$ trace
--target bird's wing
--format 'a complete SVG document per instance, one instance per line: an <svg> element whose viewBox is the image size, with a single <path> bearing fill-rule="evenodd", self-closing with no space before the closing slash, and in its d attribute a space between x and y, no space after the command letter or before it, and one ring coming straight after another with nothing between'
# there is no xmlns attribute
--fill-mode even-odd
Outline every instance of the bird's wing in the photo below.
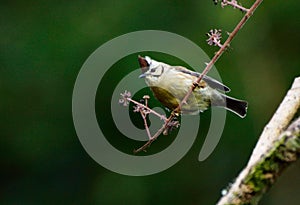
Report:
<svg viewBox="0 0 300 205"><path fill-rule="evenodd" d="M204 81L212 88L227 92L231 91L230 90L230 88L216 80L210 77L205 75L203 78ZM193 71L181 66L174 66L175 69L179 71L193 76L198 77L200 76L200 73Z"/></svg>

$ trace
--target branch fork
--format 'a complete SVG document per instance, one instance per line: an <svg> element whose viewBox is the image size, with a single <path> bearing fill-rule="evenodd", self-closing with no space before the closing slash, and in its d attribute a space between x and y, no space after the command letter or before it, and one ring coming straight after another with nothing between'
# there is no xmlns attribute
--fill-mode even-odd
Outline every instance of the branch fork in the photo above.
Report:
<svg viewBox="0 0 300 205"><path fill-rule="evenodd" d="M213 0L216 6L218 2L221 2L221 7L223 8L227 6L231 6L235 9L238 9L243 12L247 12L250 10L246 8L239 4L237 0Z"/></svg>

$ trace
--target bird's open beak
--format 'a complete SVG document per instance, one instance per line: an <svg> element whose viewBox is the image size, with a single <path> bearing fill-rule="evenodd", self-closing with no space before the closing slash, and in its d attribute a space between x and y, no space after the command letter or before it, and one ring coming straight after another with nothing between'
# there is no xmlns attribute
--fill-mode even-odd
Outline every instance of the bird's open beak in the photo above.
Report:
<svg viewBox="0 0 300 205"><path fill-rule="evenodd" d="M144 58L140 56L138 56L138 59L141 70L143 74L148 70L149 65L145 58ZM140 78L144 78L146 76L142 76L141 74Z"/></svg>
<svg viewBox="0 0 300 205"><path fill-rule="evenodd" d="M146 73L144 73L140 75L139 78L145 78L147 76Z"/></svg>

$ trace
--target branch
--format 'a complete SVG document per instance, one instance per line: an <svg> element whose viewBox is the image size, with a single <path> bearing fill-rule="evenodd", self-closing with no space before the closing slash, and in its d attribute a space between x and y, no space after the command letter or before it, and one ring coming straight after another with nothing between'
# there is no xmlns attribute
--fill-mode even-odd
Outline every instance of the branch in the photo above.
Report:
<svg viewBox="0 0 300 205"><path fill-rule="evenodd" d="M146 114L152 113L153 114L160 118L161 120L165 121L168 119L165 116L160 114L148 107L148 102L149 96L145 96L142 98L146 101L146 105L143 104L136 101L132 99L131 98L131 92L130 92L126 90L125 89L124 93L119 94L122 96L119 100L119 104L121 104L125 107L129 105L129 102L131 102L136 105L135 108L134 112L138 112L142 111Z"/></svg>
<svg viewBox="0 0 300 205"><path fill-rule="evenodd" d="M262 195L273 185L276 180L285 169L289 165L298 159L300 155L300 116L291 124L292 119L296 117L297 112L300 108L300 76L295 81L272 118L265 128L253 152L248 164L240 174L227 193L222 197L218 203L218 205L231 204L257 204Z"/></svg>
<svg viewBox="0 0 300 205"><path fill-rule="evenodd" d="M145 112L145 111L141 109L137 108L138 109L139 109L139 111L143 119L144 123L144 127L145 127L148 138L151 139L152 138L151 135L148 124L147 123L147 116L148 112Z"/></svg>
<svg viewBox="0 0 300 205"><path fill-rule="evenodd" d="M238 32L244 25L247 21L253 14L256 9L260 4L263 0L256 0L249 10L247 10L247 11L243 17L234 29L229 35L226 41L225 42L216 53L209 63L207 63L206 67L196 81L191 87L184 98L182 100L179 104L177 108L173 110L173 111L169 117L162 126L149 141L140 148L134 151L134 153L144 150L152 144L152 142L156 140L160 135L168 126L168 125L180 112L182 105L187 102L187 100L197 86L203 78L211 69L216 62L224 52L229 46L231 42Z"/></svg>
<svg viewBox="0 0 300 205"><path fill-rule="evenodd" d="M244 12L247 12L248 10L249 9L242 7L244 6L239 5L237 1L235 0L227 1L229 0L222 0L221 5L223 7L224 7L228 5L233 6L231 7L236 8Z"/></svg>

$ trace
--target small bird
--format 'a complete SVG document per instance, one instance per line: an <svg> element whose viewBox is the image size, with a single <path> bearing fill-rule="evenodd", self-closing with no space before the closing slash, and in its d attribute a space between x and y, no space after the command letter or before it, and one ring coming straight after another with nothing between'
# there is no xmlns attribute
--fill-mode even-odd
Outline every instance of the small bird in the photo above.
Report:
<svg viewBox="0 0 300 205"><path fill-rule="evenodd" d="M150 88L155 96L160 102L164 106L171 110L176 109L191 87L200 75L200 73L190 70L182 66L172 66L165 63L154 60L147 56L143 57L139 56L138 59L142 72L139 78L144 78L146 83ZM228 92L231 90L226 86L214 79L205 75L185 103L184 102L179 111L183 114L187 114L194 115L206 110L211 106L215 106L222 107L236 114L242 118L246 116L248 103L245 101L236 99L225 95L221 92Z"/></svg>

